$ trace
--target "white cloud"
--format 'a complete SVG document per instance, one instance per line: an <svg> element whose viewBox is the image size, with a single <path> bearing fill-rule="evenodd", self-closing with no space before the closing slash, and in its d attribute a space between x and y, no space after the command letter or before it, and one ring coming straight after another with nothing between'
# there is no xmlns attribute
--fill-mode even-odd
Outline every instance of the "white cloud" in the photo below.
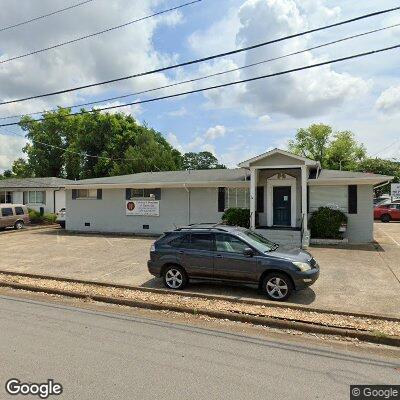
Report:
<svg viewBox="0 0 400 400"><path fill-rule="evenodd" d="M11 168L12 163L15 159L19 157L23 157L22 148L26 145L26 140L21 137L8 135L0 134L0 172Z"/></svg>
<svg viewBox="0 0 400 400"><path fill-rule="evenodd" d="M173 117L182 117L188 114L187 109L184 107L182 107L178 109L173 111L168 112L167 115Z"/></svg>
<svg viewBox="0 0 400 400"><path fill-rule="evenodd" d="M225 136L226 131L226 127L221 125L216 125L216 126L209 128L206 132L204 136L205 139L208 140L214 140L221 137Z"/></svg>
<svg viewBox="0 0 400 400"><path fill-rule="evenodd" d="M391 115L400 113L400 85L398 86L394 86L390 87L382 92L378 98L376 102L376 108L380 111L386 114Z"/></svg>
<svg viewBox="0 0 400 400"><path fill-rule="evenodd" d="M209 92L204 95L209 101L208 107L221 108L234 108L252 116L260 116L276 112L299 118L324 114L347 101L359 98L369 90L370 83L347 73L338 73L330 65L313 70L308 70L282 76L260 80L243 85ZM229 25L229 20L235 28L236 43L245 46L261 42L268 38L276 38L299 32L313 26L318 26L320 21L333 20L340 14L340 8L324 6L321 0L318 8L312 1L276 0L246 0L236 12L228 15L223 23L219 22L205 31L191 36L190 45L195 49L200 47L195 41L202 41L203 45L213 40L219 27ZM294 57L242 70L226 76L229 81L236 80L238 74L243 79L312 64L323 60L307 52ZM311 41L308 35L300 38L246 52L244 58L229 61L238 66L250 64L305 48ZM220 50L227 50L227 45L222 42Z"/></svg>
<svg viewBox="0 0 400 400"><path fill-rule="evenodd" d="M134 117L136 117L141 114L143 110L142 109L139 103L136 105L126 106L114 108L112 108L108 110L101 111L101 113L107 113L112 114L121 113L126 115L130 115ZM93 108L95 109L113 107L119 106L125 104L119 101L114 101L116 102L105 103L98 106L94 106Z"/></svg>
<svg viewBox="0 0 400 400"><path fill-rule="evenodd" d="M271 117L269 115L265 114L266 115L263 115L259 117L258 116L258 121L263 124L267 123L271 121Z"/></svg>
<svg viewBox="0 0 400 400"><path fill-rule="evenodd" d="M216 156L216 151L215 146L214 146L211 144L208 143L204 144L201 148L202 151L207 151L211 153L215 156Z"/></svg>

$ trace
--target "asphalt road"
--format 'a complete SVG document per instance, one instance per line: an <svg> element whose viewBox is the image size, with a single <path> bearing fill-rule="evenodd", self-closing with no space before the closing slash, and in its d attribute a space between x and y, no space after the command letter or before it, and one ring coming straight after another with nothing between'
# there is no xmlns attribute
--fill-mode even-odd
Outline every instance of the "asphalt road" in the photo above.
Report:
<svg viewBox="0 0 400 400"><path fill-rule="evenodd" d="M167 322L154 319L88 310L50 303L0 296L0 399L16 399L5 393L4 384L12 376L26 382L42 382L51 377L64 386L64 393L57 398L82 400L89 399L268 399L349 399L349 384L398 384L400 380L399 361L369 356L367 352L352 353L325 347L308 346L260 338Z"/></svg>

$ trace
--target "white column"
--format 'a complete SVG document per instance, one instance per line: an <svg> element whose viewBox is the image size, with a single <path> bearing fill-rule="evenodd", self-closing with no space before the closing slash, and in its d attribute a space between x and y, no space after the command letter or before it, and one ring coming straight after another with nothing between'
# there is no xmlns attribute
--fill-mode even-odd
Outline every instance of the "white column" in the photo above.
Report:
<svg viewBox="0 0 400 400"><path fill-rule="evenodd" d="M303 225L304 231L308 231L308 225L307 216L308 218L307 211L307 168L304 164L304 166L301 166L301 181L302 195L301 200L302 198L301 205L301 209L303 220Z"/></svg>
<svg viewBox="0 0 400 400"><path fill-rule="evenodd" d="M257 177L257 173L256 169L252 168L250 170L250 227L251 229L255 229L255 223L256 217L255 219L256 205L256 190L257 182L256 184Z"/></svg>

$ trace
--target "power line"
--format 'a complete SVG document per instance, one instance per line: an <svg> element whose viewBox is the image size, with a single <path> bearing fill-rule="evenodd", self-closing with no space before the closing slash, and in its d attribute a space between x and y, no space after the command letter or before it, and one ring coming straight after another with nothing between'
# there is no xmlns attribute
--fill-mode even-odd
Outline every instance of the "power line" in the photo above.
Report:
<svg viewBox="0 0 400 400"><path fill-rule="evenodd" d="M279 76L291 73L331 64L367 56L395 49L400 48L400 44L398 44L393 46L356 54L349 56L318 63L273 73L255 77L222 84L188 91L170 95L162 96L154 98L127 103L119 105L111 106L75 113L64 115L67 117L78 115L86 113L105 111L129 106L147 103L178 97L191 94L198 93L220 88L223 88L239 84L251 82L267 78ZM0 127L19 125L19 122L12 122L14 123L0 124ZM44 117L36 120L37 121L43 121Z"/></svg>
<svg viewBox="0 0 400 400"><path fill-rule="evenodd" d="M60 107L63 108L77 108L111 101L139 95L155 91L173 87L202 80L245 69L292 56L331 45L367 35L400 26L400 23L380 28L346 37L298 51L293 52L280 56L245 65L243 66L215 73L170 84L137 92L127 94L108 98L90 102ZM30 116L47 112L54 112L58 110L56 107L55 109L45 110L30 113L8 116L0 117L1 120L16 118L20 118L24 116Z"/></svg>
<svg viewBox="0 0 400 400"><path fill-rule="evenodd" d="M195 64L214 59L223 57L258 48L274 43L276 43L315 32L342 25L379 15L399 10L400 6L394 8L378 11L336 23L290 35L265 42L230 51L222 53L173 65L127 76L90 84L87 84L71 88L27 97L23 98L5 101L0 103L2 105L20 102L33 99L46 97L75 91L102 85L121 81L133 78L157 73L181 67Z"/></svg>
<svg viewBox="0 0 400 400"><path fill-rule="evenodd" d="M44 48L33 51L17 56L11 57L7 59L0 61L0 64L6 63L15 60L27 57L33 55L37 54L57 48L99 35L128 26L135 23L176 10L202 1L203 0L193 0L193 1L174 7L165 10L149 15L136 19L120 25L105 29L101 31L70 40L63 42Z"/></svg>
<svg viewBox="0 0 400 400"><path fill-rule="evenodd" d="M50 13L39 16L22 22L11 25L1 28L0 27L0 32L1 32L14 28L42 19L71 9L81 6L90 2L95 1L93 0L87 0L80 3L75 4L62 9L57 10Z"/></svg>
<svg viewBox="0 0 400 400"><path fill-rule="evenodd" d="M137 161L137 159L121 158L115 158L103 156L93 155L88 154L84 152L79 152L58 146L47 143L41 142L34 138L27 138L23 135L18 134L14 132L15 135L25 139L29 140L34 143L37 143L46 147L48 147L64 151L73 154L85 157L100 159L104 159L110 161ZM154 167L160 171L162 170L154 164L151 166Z"/></svg>

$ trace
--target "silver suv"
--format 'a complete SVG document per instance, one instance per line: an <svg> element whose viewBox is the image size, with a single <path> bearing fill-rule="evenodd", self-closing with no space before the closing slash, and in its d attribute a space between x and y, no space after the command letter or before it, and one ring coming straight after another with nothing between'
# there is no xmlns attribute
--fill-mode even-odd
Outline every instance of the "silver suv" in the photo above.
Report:
<svg viewBox="0 0 400 400"><path fill-rule="evenodd" d="M257 285L270 300L285 301L293 291L303 289L313 284L319 276L319 266L313 257L307 252L300 249L285 249L249 229L219 225L198 224L181 228L166 233L152 245L148 265L149 272L156 277L162 277L167 288L174 289L183 289L190 279L222 281Z"/></svg>

